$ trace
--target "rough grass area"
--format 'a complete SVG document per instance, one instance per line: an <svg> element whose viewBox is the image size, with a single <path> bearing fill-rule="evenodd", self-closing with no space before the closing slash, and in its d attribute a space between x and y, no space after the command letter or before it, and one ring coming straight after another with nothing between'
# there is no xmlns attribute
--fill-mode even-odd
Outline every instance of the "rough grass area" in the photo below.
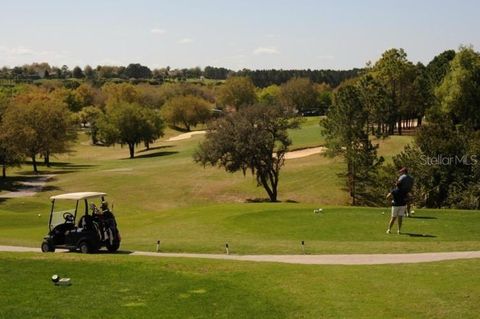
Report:
<svg viewBox="0 0 480 319"><path fill-rule="evenodd" d="M478 274L480 260L472 260L388 266L305 266L240 262L150 258L119 255L41 254L19 253L0 253L0 318L223 318L476 318L480 309L480 278ZM71 278L72 285L68 287L55 287L49 279L54 274Z"/></svg>

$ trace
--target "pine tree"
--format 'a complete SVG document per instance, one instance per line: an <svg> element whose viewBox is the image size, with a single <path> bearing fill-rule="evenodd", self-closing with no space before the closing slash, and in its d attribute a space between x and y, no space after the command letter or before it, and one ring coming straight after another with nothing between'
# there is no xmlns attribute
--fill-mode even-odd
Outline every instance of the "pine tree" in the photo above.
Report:
<svg viewBox="0 0 480 319"><path fill-rule="evenodd" d="M377 158L376 146L372 145L368 135L368 113L362 100L360 90L353 84L347 84L339 89L334 97L334 103L327 114L327 118L323 121L324 133L326 138L327 156L332 156L341 155L346 163L346 171L340 174L346 181L346 188L351 198L351 205L371 205L376 203L376 192L378 169L383 161L383 157Z"/></svg>

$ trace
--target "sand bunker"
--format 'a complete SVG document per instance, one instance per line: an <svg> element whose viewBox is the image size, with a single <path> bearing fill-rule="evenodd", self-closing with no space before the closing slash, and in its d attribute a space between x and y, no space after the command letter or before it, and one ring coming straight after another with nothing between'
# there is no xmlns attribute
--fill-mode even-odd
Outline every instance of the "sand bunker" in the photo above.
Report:
<svg viewBox="0 0 480 319"><path fill-rule="evenodd" d="M322 153L325 151L325 147L316 147L314 148L310 148L294 151L288 152L286 153L284 158L287 159L294 159L301 158L313 155Z"/></svg>
<svg viewBox="0 0 480 319"><path fill-rule="evenodd" d="M181 134L174 137L169 138L167 141L176 141L188 139L192 137L193 135L197 135L204 134L207 132L205 131L193 131L195 132L190 132Z"/></svg>

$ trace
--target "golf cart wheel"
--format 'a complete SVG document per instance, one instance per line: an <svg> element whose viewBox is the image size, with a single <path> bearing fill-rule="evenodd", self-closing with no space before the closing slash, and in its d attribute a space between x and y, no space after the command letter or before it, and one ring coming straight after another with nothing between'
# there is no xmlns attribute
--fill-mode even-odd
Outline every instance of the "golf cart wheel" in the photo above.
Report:
<svg viewBox="0 0 480 319"><path fill-rule="evenodd" d="M91 247L87 242L84 241L80 243L79 248L80 252L86 254L88 254L92 252L92 248Z"/></svg>
<svg viewBox="0 0 480 319"><path fill-rule="evenodd" d="M45 241L43 242L42 243L41 248L42 252L53 252L55 251L55 247L54 246L49 243L51 242Z"/></svg>
<svg viewBox="0 0 480 319"><path fill-rule="evenodd" d="M113 241L113 242L111 245L109 241L107 241L106 246L107 250L111 253L112 253L116 252L119 248L120 244L120 241L116 240L117 241Z"/></svg>

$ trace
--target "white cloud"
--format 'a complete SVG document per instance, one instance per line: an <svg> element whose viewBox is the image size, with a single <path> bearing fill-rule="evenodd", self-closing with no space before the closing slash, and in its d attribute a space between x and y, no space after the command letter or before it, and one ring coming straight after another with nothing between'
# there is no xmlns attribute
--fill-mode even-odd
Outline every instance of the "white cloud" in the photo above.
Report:
<svg viewBox="0 0 480 319"><path fill-rule="evenodd" d="M253 52L253 54L257 55L266 54L278 54L280 53L276 47L257 47Z"/></svg>
<svg viewBox="0 0 480 319"><path fill-rule="evenodd" d="M193 39L189 38L184 38L180 39L176 42L180 44L185 44L192 43L193 41Z"/></svg>
<svg viewBox="0 0 480 319"><path fill-rule="evenodd" d="M154 28L149 31L153 34L165 34L166 32L166 30L161 28Z"/></svg>

